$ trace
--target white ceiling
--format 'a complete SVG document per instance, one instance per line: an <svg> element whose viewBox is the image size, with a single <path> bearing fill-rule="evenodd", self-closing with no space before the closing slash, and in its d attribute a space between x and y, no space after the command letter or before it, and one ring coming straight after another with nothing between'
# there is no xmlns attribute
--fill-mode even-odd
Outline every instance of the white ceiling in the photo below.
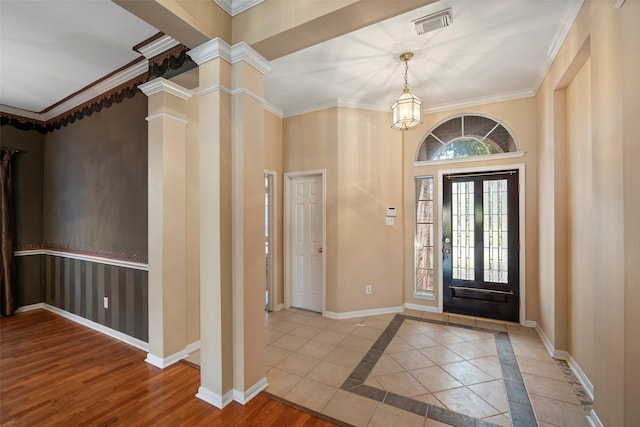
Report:
<svg viewBox="0 0 640 427"><path fill-rule="evenodd" d="M409 64L409 87L422 100L426 111L533 95L537 89L582 2L577 0L442 0L435 3L272 61L272 68L265 76L265 98L272 108L287 116L328 106L343 105L386 110L400 94L403 86L404 64L397 58L402 52L411 51L416 54ZM0 104L32 112L40 112L140 56L131 47L156 34L157 30L108 0L42 1L0 0ZM449 27L419 36L414 31L412 20L448 7L453 9L453 24Z"/></svg>

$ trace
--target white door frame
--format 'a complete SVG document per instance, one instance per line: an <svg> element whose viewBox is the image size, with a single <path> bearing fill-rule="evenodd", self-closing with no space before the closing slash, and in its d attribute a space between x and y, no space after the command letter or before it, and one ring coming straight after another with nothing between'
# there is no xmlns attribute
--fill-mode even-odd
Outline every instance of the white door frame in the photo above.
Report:
<svg viewBox="0 0 640 427"><path fill-rule="evenodd" d="M269 289L269 311L277 311L277 279L278 275L277 266L277 253L278 243L277 239L278 233L278 219L278 212L277 208L278 204L277 191L277 172L265 169L263 174L271 176L271 195L270 216L272 220L270 224L270 248L269 246L270 255L269 260L270 264L269 268L270 274L269 280L270 284Z"/></svg>
<svg viewBox="0 0 640 427"><path fill-rule="evenodd" d="M326 210L326 169L293 172L288 172L284 174L284 266L285 271L284 280L284 305L285 309L291 308L291 246L290 242L291 234L291 201L290 192L291 182L293 178L308 176L320 175L323 195L322 196L322 246L323 250L322 257L322 277L321 281L322 287L322 313L324 314L326 310Z"/></svg>
<svg viewBox="0 0 640 427"><path fill-rule="evenodd" d="M506 170L518 170L519 184L519 239L520 243L519 258L519 293L520 299L519 310L520 324L526 326L531 326L527 323L526 314L526 261L525 250L526 246L525 237L526 233L525 186L526 181L525 176L525 163L511 164L484 166L456 169L438 170L438 236L435 240L437 245L435 249L435 254L442 254L443 218L443 175L465 173L479 173ZM443 313L443 264L442 255L435 257L438 259L437 266L439 272L438 277L438 284L439 288L438 297L438 304L439 312Z"/></svg>

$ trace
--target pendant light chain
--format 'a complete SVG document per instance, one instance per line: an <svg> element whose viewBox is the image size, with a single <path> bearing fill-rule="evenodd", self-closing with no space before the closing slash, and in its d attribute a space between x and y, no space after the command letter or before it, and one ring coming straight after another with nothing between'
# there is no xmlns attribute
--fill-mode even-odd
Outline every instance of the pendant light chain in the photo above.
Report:
<svg viewBox="0 0 640 427"><path fill-rule="evenodd" d="M405 72L404 77L405 83L404 87L408 89L408 60L405 59L404 61L405 65Z"/></svg>

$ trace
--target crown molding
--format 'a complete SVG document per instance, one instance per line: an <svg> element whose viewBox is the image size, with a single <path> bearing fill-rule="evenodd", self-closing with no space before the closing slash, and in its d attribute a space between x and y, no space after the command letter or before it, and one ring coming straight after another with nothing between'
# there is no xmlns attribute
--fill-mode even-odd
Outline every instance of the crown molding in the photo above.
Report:
<svg viewBox="0 0 640 427"><path fill-rule="evenodd" d="M95 85L74 97L60 104L43 114L43 120L47 121L72 110L76 107L89 101L99 96L148 72L148 61L140 61Z"/></svg>
<svg viewBox="0 0 640 427"><path fill-rule="evenodd" d="M267 73L271 68L271 63L252 48L246 42L241 42L235 45L231 46L223 40L219 38L215 38L200 45L188 51L188 54L198 66L217 58L221 58L232 64L244 61L251 65L263 74Z"/></svg>
<svg viewBox="0 0 640 427"><path fill-rule="evenodd" d="M283 110L282 110L276 106L270 103L265 101L264 105L264 109L280 118L284 118L284 114Z"/></svg>
<svg viewBox="0 0 640 427"><path fill-rule="evenodd" d="M238 62L245 61L263 74L266 74L271 68L271 63L245 42L241 42L231 46L231 63L234 64Z"/></svg>
<svg viewBox="0 0 640 427"><path fill-rule="evenodd" d="M215 3L231 16L234 16L247 10L265 1L266 0L214 0Z"/></svg>
<svg viewBox="0 0 640 427"><path fill-rule="evenodd" d="M437 112L472 107L498 102L508 101L535 96L535 91L528 89L509 92L482 97L468 99L455 102L431 106L423 109L423 114L427 114Z"/></svg>
<svg viewBox="0 0 640 427"><path fill-rule="evenodd" d="M532 87L534 95L538 90L549 70L554 60L578 14L583 4L583 0L578 0L573 2L567 2L567 6L561 19L561 27L556 34L542 63Z"/></svg>
<svg viewBox="0 0 640 427"><path fill-rule="evenodd" d="M164 35L146 44L135 49L137 51L145 57L145 58L150 59L180 44L180 43L168 35Z"/></svg>
<svg viewBox="0 0 640 427"><path fill-rule="evenodd" d="M45 121L43 113L37 113L5 105L0 104L0 112L5 113L11 115L44 122Z"/></svg>
<svg viewBox="0 0 640 427"><path fill-rule="evenodd" d="M219 38L214 38L192 49L187 52L194 62L199 66L214 59L221 58L230 63L231 63L231 47L223 40Z"/></svg>
<svg viewBox="0 0 640 427"><path fill-rule="evenodd" d="M529 89L524 90L509 92L490 96L474 98L450 103L436 105L423 108L422 113L426 114L463 108L473 107L498 102L508 101L535 96L535 92ZM355 100L340 99L320 103L289 110L283 112L281 118L287 118L330 108L341 107L384 112L391 112L390 105L372 104L363 103ZM267 101L265 105L280 111L277 106L274 106Z"/></svg>
<svg viewBox="0 0 640 427"><path fill-rule="evenodd" d="M165 92L175 96L183 100L186 100L193 96L193 92L175 83L161 77L155 79L140 85L138 87L145 95L149 96L161 92Z"/></svg>

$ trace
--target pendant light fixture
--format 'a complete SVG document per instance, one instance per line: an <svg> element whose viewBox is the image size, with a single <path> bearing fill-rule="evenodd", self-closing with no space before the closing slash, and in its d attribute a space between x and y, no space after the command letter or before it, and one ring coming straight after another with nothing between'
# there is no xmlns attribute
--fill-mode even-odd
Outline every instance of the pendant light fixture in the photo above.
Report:
<svg viewBox="0 0 640 427"><path fill-rule="evenodd" d="M422 124L421 109L422 101L410 92L408 85L408 62L413 56L413 52L406 52L400 55L400 59L405 63L404 86L403 92L396 102L392 106L393 122L392 127L401 130L412 129Z"/></svg>

